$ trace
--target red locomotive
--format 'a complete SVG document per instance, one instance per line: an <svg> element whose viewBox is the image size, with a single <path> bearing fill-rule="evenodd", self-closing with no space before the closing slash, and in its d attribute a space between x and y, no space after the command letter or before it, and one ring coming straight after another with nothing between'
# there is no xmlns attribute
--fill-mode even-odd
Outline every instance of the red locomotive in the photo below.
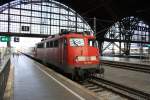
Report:
<svg viewBox="0 0 150 100"><path fill-rule="evenodd" d="M37 44L36 52L35 54L36 58L41 60L44 62L49 63L56 66L56 67L60 69L65 73L72 75L72 78L83 78L88 75L96 72L100 62L99 59L99 50L97 47L97 42L95 41L95 37L88 34L73 32L68 33L59 35L51 36Z"/></svg>

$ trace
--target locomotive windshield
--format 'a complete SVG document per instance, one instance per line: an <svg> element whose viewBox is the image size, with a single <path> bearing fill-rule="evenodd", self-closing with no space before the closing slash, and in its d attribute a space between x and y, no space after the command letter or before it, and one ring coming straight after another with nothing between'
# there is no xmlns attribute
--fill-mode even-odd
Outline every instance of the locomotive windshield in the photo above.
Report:
<svg viewBox="0 0 150 100"><path fill-rule="evenodd" d="M84 46L84 40L81 38L70 38L70 46Z"/></svg>

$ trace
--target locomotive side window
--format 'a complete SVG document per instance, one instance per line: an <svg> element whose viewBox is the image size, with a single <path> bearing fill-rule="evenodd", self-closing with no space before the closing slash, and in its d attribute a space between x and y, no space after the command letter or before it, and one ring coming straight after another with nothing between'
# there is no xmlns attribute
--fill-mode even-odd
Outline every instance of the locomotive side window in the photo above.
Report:
<svg viewBox="0 0 150 100"><path fill-rule="evenodd" d="M81 38L70 38L70 46L84 46L84 40Z"/></svg>
<svg viewBox="0 0 150 100"><path fill-rule="evenodd" d="M88 44L89 46L98 47L98 45L97 41L93 39L89 39L88 42Z"/></svg>

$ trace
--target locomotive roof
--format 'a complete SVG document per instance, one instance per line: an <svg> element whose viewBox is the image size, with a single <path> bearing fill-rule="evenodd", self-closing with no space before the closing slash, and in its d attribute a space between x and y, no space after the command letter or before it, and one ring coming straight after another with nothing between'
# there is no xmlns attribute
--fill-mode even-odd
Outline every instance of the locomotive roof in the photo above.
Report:
<svg viewBox="0 0 150 100"><path fill-rule="evenodd" d="M85 32L85 34L81 33L83 34L79 33L73 32L71 33L59 35L54 35L50 36L46 39L45 39L39 43L41 43L46 42L50 40L56 40L62 38L66 38L64 37L69 38L73 37L76 38L80 38L87 37L85 38L95 39L95 36L91 35L87 35Z"/></svg>
<svg viewBox="0 0 150 100"><path fill-rule="evenodd" d="M83 37L90 38L94 38L96 37L86 33L81 33L77 32L79 33L74 32L70 32L70 33L59 35L54 36L56 37L52 37L55 39L67 37L67 38L76 37Z"/></svg>
<svg viewBox="0 0 150 100"><path fill-rule="evenodd" d="M94 36L84 33L71 33L64 35L67 37L88 37L86 38L90 37L92 38L93 37L94 39Z"/></svg>

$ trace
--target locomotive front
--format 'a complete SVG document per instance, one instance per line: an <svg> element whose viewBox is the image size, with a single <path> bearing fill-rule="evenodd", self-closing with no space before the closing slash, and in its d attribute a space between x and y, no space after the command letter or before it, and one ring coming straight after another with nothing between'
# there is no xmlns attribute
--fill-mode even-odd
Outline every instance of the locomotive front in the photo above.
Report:
<svg viewBox="0 0 150 100"><path fill-rule="evenodd" d="M98 71L99 62L100 64L99 58L99 54L98 43L96 41L94 36L87 35L75 34L70 34L72 35L68 35L68 45L69 43L68 50L68 55L67 59L69 66L69 68L70 66L72 70L73 68L73 73L72 71L73 76L83 78L89 75L90 74L96 73L97 69Z"/></svg>

